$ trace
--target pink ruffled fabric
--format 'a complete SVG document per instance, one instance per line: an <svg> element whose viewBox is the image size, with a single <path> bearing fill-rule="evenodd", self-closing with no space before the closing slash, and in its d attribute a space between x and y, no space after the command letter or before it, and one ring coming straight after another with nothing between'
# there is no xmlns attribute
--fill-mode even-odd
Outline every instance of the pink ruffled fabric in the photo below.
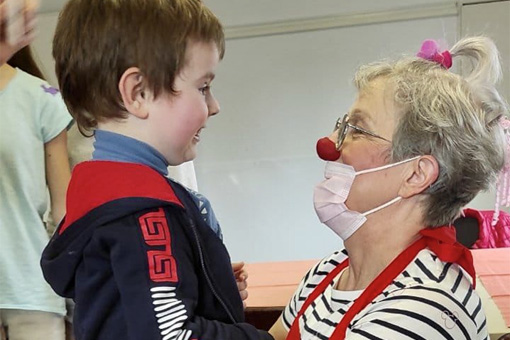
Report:
<svg viewBox="0 0 510 340"><path fill-rule="evenodd" d="M504 211L499 211L499 217L496 223L492 226L493 222L494 210L477 210L468 208L463 210L464 216L476 218L479 222L479 238L473 246L472 249L489 248L497 248L510 247L510 215Z"/></svg>
<svg viewBox="0 0 510 340"><path fill-rule="evenodd" d="M503 128L505 135L505 161L498 178L496 192L496 199L495 210L492 223L494 226L498 220L500 206L510 207L510 121L505 117L501 117L499 121L502 128Z"/></svg>

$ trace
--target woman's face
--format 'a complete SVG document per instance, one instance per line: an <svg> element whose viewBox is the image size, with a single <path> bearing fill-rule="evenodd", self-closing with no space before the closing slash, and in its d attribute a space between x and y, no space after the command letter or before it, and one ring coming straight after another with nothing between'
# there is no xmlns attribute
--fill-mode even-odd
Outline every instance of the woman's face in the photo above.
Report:
<svg viewBox="0 0 510 340"><path fill-rule="evenodd" d="M390 82L383 78L377 78L361 91L349 111L349 123L369 131L387 140L391 141L396 126L397 108L394 101L394 91ZM356 176L347 200L346 204L349 209L364 213L397 197L399 186L402 180L398 166L393 168ZM390 159L391 143L382 139L365 134L350 128L341 148L341 156L339 162L350 165L357 171L379 167L389 163Z"/></svg>

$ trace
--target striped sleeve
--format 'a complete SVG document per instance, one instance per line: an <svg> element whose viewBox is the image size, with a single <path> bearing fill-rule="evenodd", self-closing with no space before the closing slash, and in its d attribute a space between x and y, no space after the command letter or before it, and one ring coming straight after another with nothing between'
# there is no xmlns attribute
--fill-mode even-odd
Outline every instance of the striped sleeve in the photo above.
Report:
<svg viewBox="0 0 510 340"><path fill-rule="evenodd" d="M348 332L347 339L373 339L382 337L386 339L445 339L452 340L489 339L485 325L485 316L481 308L481 302L478 296L471 289L466 292L465 301L459 301L454 295L435 284L419 285L397 291L372 305L364 316L356 320Z"/></svg>

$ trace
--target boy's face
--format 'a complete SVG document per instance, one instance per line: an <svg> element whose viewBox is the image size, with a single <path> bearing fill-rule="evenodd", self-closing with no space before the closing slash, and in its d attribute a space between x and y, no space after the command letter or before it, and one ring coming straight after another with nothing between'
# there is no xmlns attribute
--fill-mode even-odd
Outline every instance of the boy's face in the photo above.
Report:
<svg viewBox="0 0 510 340"><path fill-rule="evenodd" d="M174 95L164 93L150 103L148 108L151 133L151 143L166 159L170 165L177 165L195 158L197 145L200 140L200 132L205 126L208 117L217 114L219 110L219 104L212 94L210 87L215 74L215 70L219 62L219 53L215 43L191 42L188 45L186 53L187 63L175 79L174 87L178 94Z"/></svg>

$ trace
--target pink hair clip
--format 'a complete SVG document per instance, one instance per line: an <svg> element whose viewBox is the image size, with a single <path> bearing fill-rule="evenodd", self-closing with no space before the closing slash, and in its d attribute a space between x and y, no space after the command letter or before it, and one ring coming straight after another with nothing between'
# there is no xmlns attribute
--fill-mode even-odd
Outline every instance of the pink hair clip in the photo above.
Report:
<svg viewBox="0 0 510 340"><path fill-rule="evenodd" d="M427 60L435 62L439 64L446 69L449 69L452 65L452 57L449 51L447 50L440 52L438 43L434 40L425 40L422 44L420 51L417 53L417 57L420 57Z"/></svg>
<svg viewBox="0 0 510 340"><path fill-rule="evenodd" d="M499 175L497 183L496 194L496 198L495 209L493 217L492 225L494 226L498 222L500 206L510 207L510 139L510 121L504 116L500 118L499 122L504 131L505 144L504 157L505 158L503 167Z"/></svg>

